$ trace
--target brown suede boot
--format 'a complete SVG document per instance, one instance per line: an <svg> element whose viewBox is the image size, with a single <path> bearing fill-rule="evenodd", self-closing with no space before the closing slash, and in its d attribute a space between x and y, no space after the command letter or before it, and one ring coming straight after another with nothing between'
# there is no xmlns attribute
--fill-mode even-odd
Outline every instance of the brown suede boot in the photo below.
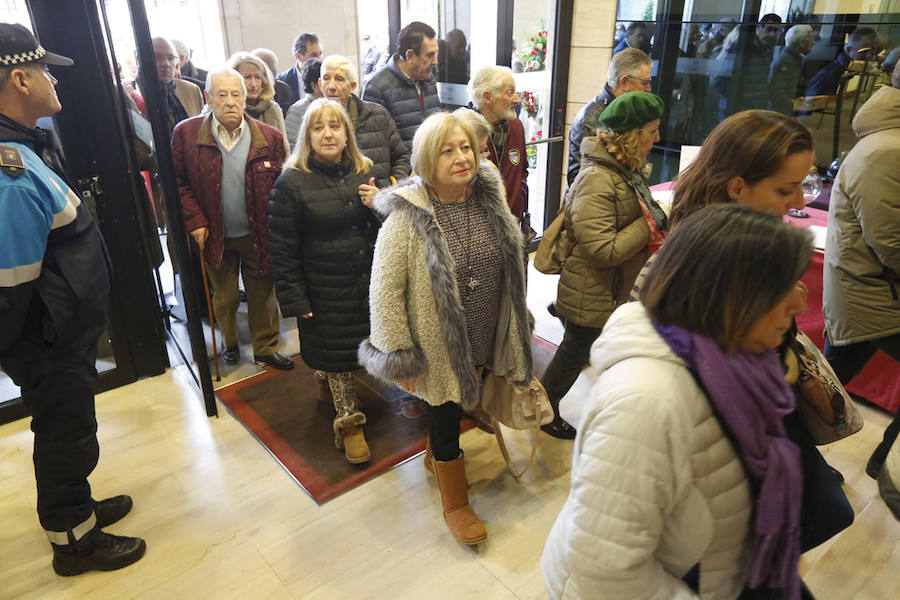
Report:
<svg viewBox="0 0 900 600"><path fill-rule="evenodd" d="M357 425L354 425L342 428L343 442L346 460L352 464L357 464L365 462L370 459L371 453L368 445L365 439L362 427Z"/></svg>
<svg viewBox="0 0 900 600"><path fill-rule="evenodd" d="M430 436L426 435L425 447L424 464L425 468L429 473L434 474L433 455L430 442Z"/></svg>
<svg viewBox="0 0 900 600"><path fill-rule="evenodd" d="M487 533L484 525L474 512L469 504L463 456L461 452L457 459L450 461L443 461L433 460L434 471L436 476L442 499L444 518L451 532L458 541L468 545L474 545L486 539Z"/></svg>

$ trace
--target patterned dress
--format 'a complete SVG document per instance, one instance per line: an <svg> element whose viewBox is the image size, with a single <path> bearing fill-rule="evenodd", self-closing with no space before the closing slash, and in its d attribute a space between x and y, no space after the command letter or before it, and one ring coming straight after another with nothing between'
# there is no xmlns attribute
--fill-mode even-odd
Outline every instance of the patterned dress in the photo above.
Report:
<svg viewBox="0 0 900 600"><path fill-rule="evenodd" d="M490 359L494 344L503 274L503 256L495 233L488 222L485 210L475 198L468 196L464 202L446 203L431 197L436 217L454 261L459 295L462 302L466 318L466 329L476 367L484 365Z"/></svg>

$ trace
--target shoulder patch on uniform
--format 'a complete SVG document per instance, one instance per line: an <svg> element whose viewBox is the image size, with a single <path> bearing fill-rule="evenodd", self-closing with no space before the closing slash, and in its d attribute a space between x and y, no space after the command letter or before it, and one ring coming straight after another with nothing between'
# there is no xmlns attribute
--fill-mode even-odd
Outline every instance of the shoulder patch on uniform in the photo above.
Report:
<svg viewBox="0 0 900 600"><path fill-rule="evenodd" d="M521 158L519 149L510 149L508 153L509 160L513 165L518 166Z"/></svg>
<svg viewBox="0 0 900 600"><path fill-rule="evenodd" d="M24 160L18 148L7 145L0 145L0 168L8 175L12 177L17 177L25 172L25 167Z"/></svg>

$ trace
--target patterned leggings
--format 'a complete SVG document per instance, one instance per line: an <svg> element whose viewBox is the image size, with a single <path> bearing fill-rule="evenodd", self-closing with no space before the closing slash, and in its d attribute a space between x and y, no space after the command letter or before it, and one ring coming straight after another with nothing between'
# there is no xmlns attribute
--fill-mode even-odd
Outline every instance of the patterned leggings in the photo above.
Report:
<svg viewBox="0 0 900 600"><path fill-rule="evenodd" d="M338 373L324 372L331 392L336 414L333 426L335 434L335 443L338 448L343 447L343 437L342 428L355 425L363 425L367 419L360 409L356 389L354 375L350 372L342 372Z"/></svg>

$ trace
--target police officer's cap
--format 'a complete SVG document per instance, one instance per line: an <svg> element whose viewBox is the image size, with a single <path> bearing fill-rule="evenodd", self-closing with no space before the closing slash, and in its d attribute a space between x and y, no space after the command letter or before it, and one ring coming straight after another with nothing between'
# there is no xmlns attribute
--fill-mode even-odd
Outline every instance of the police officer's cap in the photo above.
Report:
<svg viewBox="0 0 900 600"><path fill-rule="evenodd" d="M21 65L36 62L59 66L70 66L74 64L73 60L67 57L50 52L44 49L30 31L25 27L19 24L0 23L0 67L7 67Z"/></svg>

